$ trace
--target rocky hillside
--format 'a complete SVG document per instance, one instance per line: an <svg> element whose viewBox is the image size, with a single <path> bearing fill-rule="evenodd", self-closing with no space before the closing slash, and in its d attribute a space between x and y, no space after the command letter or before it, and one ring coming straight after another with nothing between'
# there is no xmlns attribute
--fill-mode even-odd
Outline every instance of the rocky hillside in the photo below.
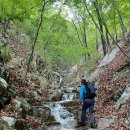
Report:
<svg viewBox="0 0 130 130"><path fill-rule="evenodd" d="M96 119L99 129L120 130L130 130L130 107L129 109L130 104L129 100L130 96L130 60L115 46L110 53L105 56L95 71L91 74L84 70L84 62L83 60L78 64L67 69L60 74L51 69L41 56L36 53L35 52L33 60L30 65L29 70L27 70L28 57L30 53L30 48L16 39L7 37L9 38L5 39L8 41L7 49L12 53L5 54L4 49L1 49L0 56L0 94L0 130L9 130L13 129L22 130L45 130L47 125L52 123L52 121L55 121L51 114L51 109L46 105L50 102L55 101L60 101L64 93L77 93L78 96L80 82L81 78L87 78L85 79L95 80L98 87L98 94L96 100ZM76 99L68 104L64 104L67 109L74 114L75 118L77 118L77 101L78 97L76 96L73 98ZM126 44L122 49L128 55L130 55L130 44ZM28 71L27 75L25 74Z"/></svg>
<svg viewBox="0 0 130 130"><path fill-rule="evenodd" d="M107 57L109 59L105 61L107 62L101 62L101 63L97 69L93 74L92 77L96 79L99 88L98 91L97 101L96 108L96 119L101 123L99 123L99 127L102 127L104 124L104 128L108 128L113 130L129 130L130 128L130 119L129 121L130 115L130 101L129 103L130 95L130 59L129 59L119 50L115 48L114 51L107 55L104 59ZM129 56L130 56L130 44L128 44L122 48L125 53ZM113 57L112 59L112 55L114 55Z"/></svg>
<svg viewBox="0 0 130 130"><path fill-rule="evenodd" d="M0 130L11 129L23 130L28 129L41 130L41 129L45 130L45 120L49 117L51 117L50 109L48 106L44 105L48 102L55 100L60 100L56 98L61 98L61 92L58 97L57 95L58 93L56 89L54 93L55 88L60 86L59 82L60 74L55 72L51 70L42 57L39 56L35 53L33 60L30 65L29 70L27 70L28 58L26 57L30 54L30 49L24 44L20 42L14 38L9 39L9 38L5 39L9 41L7 46L11 51L12 52L7 55L5 53L3 45L1 45L0 66L0 118ZM51 91L50 87L54 89ZM6 56L7 60L4 60Z"/></svg>

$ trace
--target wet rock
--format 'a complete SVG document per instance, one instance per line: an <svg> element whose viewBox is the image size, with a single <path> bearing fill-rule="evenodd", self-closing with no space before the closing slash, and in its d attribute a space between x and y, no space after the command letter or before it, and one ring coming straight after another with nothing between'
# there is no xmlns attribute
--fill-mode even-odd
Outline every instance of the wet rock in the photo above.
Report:
<svg viewBox="0 0 130 130"><path fill-rule="evenodd" d="M110 117L103 117L105 118L100 118L98 121L98 128L103 128L107 127L112 123L114 122L114 118Z"/></svg>
<svg viewBox="0 0 130 130"><path fill-rule="evenodd" d="M48 123L49 122L55 122L55 120L54 116L48 116L48 117L44 119L44 122Z"/></svg>
<svg viewBox="0 0 130 130"><path fill-rule="evenodd" d="M4 116L3 116L0 118L8 123L8 126L13 126L15 124L16 120L15 118Z"/></svg>
<svg viewBox="0 0 130 130"><path fill-rule="evenodd" d="M62 113L60 116L60 118L65 119L69 118L67 117L72 117L72 114L68 113Z"/></svg>
<svg viewBox="0 0 130 130"><path fill-rule="evenodd" d="M77 100L73 101L70 101L61 103L62 106L67 107L78 106L78 104Z"/></svg>
<svg viewBox="0 0 130 130"><path fill-rule="evenodd" d="M65 119L68 117L66 114L62 114L61 116L60 114L60 118Z"/></svg>
<svg viewBox="0 0 130 130"><path fill-rule="evenodd" d="M45 124L48 126L56 126L60 125L60 123L55 121L56 122L49 122Z"/></svg>
<svg viewBox="0 0 130 130"><path fill-rule="evenodd" d="M72 93L73 92L73 88L66 88L66 90L63 90L67 93Z"/></svg>
<svg viewBox="0 0 130 130"><path fill-rule="evenodd" d="M77 99L76 96L76 94L72 93L64 93L62 97L62 100L66 100L71 101L75 99Z"/></svg>
<svg viewBox="0 0 130 130"><path fill-rule="evenodd" d="M116 103L114 107L116 109L118 109L122 107L130 97L130 85L129 83L123 93L119 99Z"/></svg>

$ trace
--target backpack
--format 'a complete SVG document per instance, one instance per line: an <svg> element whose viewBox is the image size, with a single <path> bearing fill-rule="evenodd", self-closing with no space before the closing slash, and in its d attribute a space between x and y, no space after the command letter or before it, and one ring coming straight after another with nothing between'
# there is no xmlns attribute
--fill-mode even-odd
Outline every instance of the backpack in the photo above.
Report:
<svg viewBox="0 0 130 130"><path fill-rule="evenodd" d="M94 83L92 82L86 82L85 87L87 92L84 97L86 99L94 99L96 96L94 87Z"/></svg>

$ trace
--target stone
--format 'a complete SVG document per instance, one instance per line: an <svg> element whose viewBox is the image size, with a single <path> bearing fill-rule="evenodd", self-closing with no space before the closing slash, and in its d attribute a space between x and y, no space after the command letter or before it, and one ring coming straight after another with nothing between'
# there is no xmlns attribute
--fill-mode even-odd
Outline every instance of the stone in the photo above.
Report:
<svg viewBox="0 0 130 130"><path fill-rule="evenodd" d="M12 117L3 116L0 118L8 123L8 126L13 126L15 124L16 120L16 119Z"/></svg>
<svg viewBox="0 0 130 130"><path fill-rule="evenodd" d="M7 65L7 68L11 68L9 69L14 68L21 66L22 62L23 59L20 57L15 57L17 58L13 58Z"/></svg>
<svg viewBox="0 0 130 130"><path fill-rule="evenodd" d="M8 84L7 83L4 79L0 77L0 86L6 88L7 88Z"/></svg>
<svg viewBox="0 0 130 130"><path fill-rule="evenodd" d="M68 93L72 93L73 89L74 88L66 88L65 92Z"/></svg>
<svg viewBox="0 0 130 130"><path fill-rule="evenodd" d="M76 100L72 101L69 101L61 103L62 106L67 107L77 106L78 108L78 101Z"/></svg>
<svg viewBox="0 0 130 130"><path fill-rule="evenodd" d="M46 123L51 122L55 122L55 120L54 116L49 116L43 120L45 121L43 122L48 122Z"/></svg>
<svg viewBox="0 0 130 130"><path fill-rule="evenodd" d="M46 125L49 126L55 126L60 125L60 123L55 121L53 122L47 122Z"/></svg>
<svg viewBox="0 0 130 130"><path fill-rule="evenodd" d="M102 61L94 73L92 73L92 74L89 78L88 76L89 80L93 80L99 76L103 71L106 66L113 60L119 51L119 48L117 47L115 48L110 52L112 53L106 54L106 55L103 59Z"/></svg>
<svg viewBox="0 0 130 130"><path fill-rule="evenodd" d="M112 123L114 122L114 117L103 117L105 118L100 118L98 121L98 128L103 128L107 127Z"/></svg>
<svg viewBox="0 0 130 130"><path fill-rule="evenodd" d="M35 106L31 109L33 109L33 115L37 117L41 117L44 118L42 117L47 118L50 116L51 116L51 108L50 110L49 106L45 105L41 106Z"/></svg>
<svg viewBox="0 0 130 130"><path fill-rule="evenodd" d="M48 100L53 101L60 101L62 98L63 94L61 90L56 89L56 91L55 89L51 95L50 94L50 99Z"/></svg>
<svg viewBox="0 0 130 130"><path fill-rule="evenodd" d="M123 93L119 99L116 103L114 107L116 110L122 107L130 97L130 85L129 83Z"/></svg>
<svg viewBox="0 0 130 130"><path fill-rule="evenodd" d="M33 98L37 101L40 101L41 100L41 96L35 91L36 92L32 92L32 94Z"/></svg>
<svg viewBox="0 0 130 130"><path fill-rule="evenodd" d="M71 72L69 73L73 73L77 71L78 69L78 65L77 64L73 66L72 66L69 71Z"/></svg>
<svg viewBox="0 0 130 130"><path fill-rule="evenodd" d="M125 122L126 124L130 124L130 117L129 117L125 119Z"/></svg>

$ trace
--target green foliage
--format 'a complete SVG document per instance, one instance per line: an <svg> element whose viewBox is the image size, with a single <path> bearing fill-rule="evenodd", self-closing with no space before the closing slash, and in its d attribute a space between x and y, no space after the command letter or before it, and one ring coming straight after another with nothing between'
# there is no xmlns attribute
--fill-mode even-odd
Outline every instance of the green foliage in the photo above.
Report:
<svg viewBox="0 0 130 130"><path fill-rule="evenodd" d="M86 62L86 69L90 72L94 70L97 65L97 63L100 59L100 54L98 52L94 52L91 56L91 59Z"/></svg>
<svg viewBox="0 0 130 130"><path fill-rule="evenodd" d="M4 45L0 44L0 57L4 59L4 62L8 62L11 58L11 57L13 54L13 53L12 49L8 46L3 44Z"/></svg>
<svg viewBox="0 0 130 130"><path fill-rule="evenodd" d="M87 62L86 67L90 70L94 68L96 61L100 58L100 54L96 51L96 47L97 43L96 42L100 43L100 35L95 26L92 20L86 11L85 6L83 0L65 0L63 7L54 7L54 0L45 5L43 16L43 21L38 37L36 44L36 49L41 56L43 56L46 61L50 64L55 63L57 67L64 65L62 64L67 64L71 65L77 63L79 60L84 58L84 54L90 54L91 58ZM0 22L9 22L11 19L15 25L15 35L18 34L18 35L25 34L24 41L22 38L20 39L31 47L36 36L36 32L39 22L40 15L43 1L39 0L1 0L0 3ZM122 34L120 26L119 17L117 11L118 8L122 16L123 21L126 27L128 27L130 22L128 20L130 12L130 4L129 0L103 0L98 2L98 7L100 11L101 17L105 20L109 30L112 35L116 34L115 33L115 25L119 36ZM93 2L89 1L87 5L97 24L98 24L98 21ZM67 11L67 9L76 12L73 16L76 20L75 19L75 24L78 29L76 30L72 22L72 21L67 20L67 12L72 15L71 11ZM87 41L87 47L85 46L84 41L84 24L82 19L83 17L86 21L85 25ZM11 50L8 50L8 53L12 53ZM81 43L78 41L80 36ZM105 35L105 29L103 29L104 33ZM79 32L79 37L78 36L77 31ZM112 2L115 1L115 3ZM115 22L114 20L115 17Z"/></svg>

